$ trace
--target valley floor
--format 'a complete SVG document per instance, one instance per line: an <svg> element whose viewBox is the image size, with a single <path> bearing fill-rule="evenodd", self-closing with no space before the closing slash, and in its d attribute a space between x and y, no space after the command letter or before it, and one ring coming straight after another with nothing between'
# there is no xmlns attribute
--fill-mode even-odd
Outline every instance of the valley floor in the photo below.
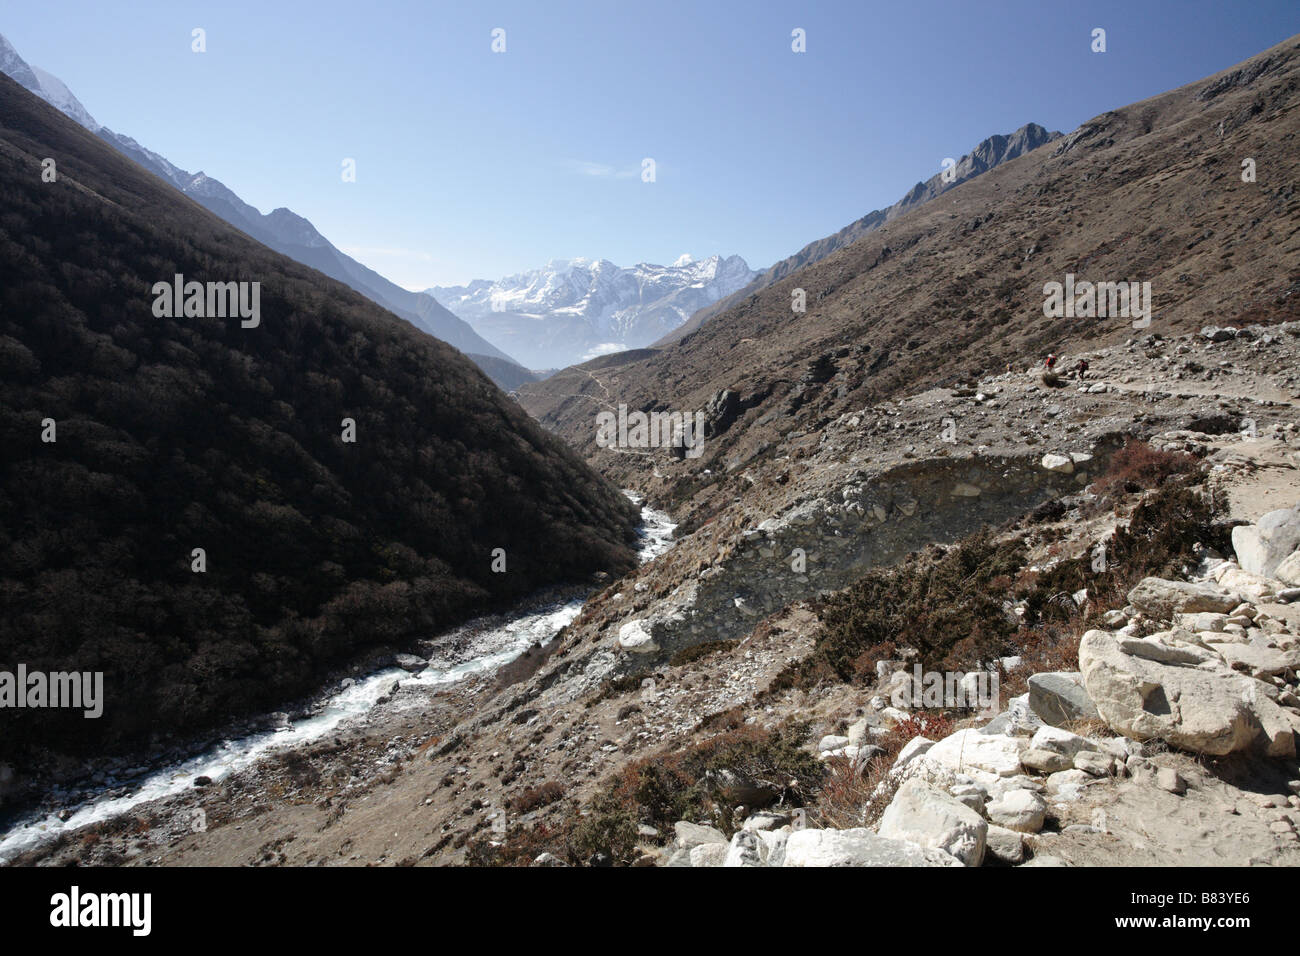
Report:
<svg viewBox="0 0 1300 956"><path fill-rule="evenodd" d="M809 746L857 721L876 726L883 684L763 693L786 666L810 653L821 625L808 602L796 600L758 619L743 637L695 659L653 667L653 684L592 679L617 676L619 603L653 606L683 580L662 580L661 562L653 562L597 597L529 673L474 676L440 689L409 685L326 740L263 761L216 784L135 809L128 816L65 836L15 862L40 864L227 865L402 865L466 863L474 844L517 824L558 826L585 805L608 777L632 760L687 747L718 732L716 716L738 708L743 720L773 726L790 717L811 723ZM1066 790L1046 788L1047 820L1040 831L1020 838L1034 865L1300 865L1300 768L1295 759L1211 758L1148 746L1129 772L1114 773ZM1300 390L1290 373L1300 352L1300 330L1291 330L1273 347L1258 349L1242 341L1217 381L1176 378L1182 358L1205 347L1194 335L1160 347L1161 359L1145 358L1132 346L1093 352L1087 388L1103 387L1109 417L1142 421L1154 444L1193 448L1205 456L1211 486L1224 492L1232 517L1254 523L1266 512L1300 503ZM1084 551L1116 517L1112 514L1085 522L1065 520L1038 528L1033 561ZM1233 401L1258 410L1258 429L1247 442L1234 426L1216 435L1170 426ZM983 394L1001 396L988 410L1017 427L1014 402L1045 402L1035 376L1016 373L978 384ZM929 393L901 406L903 421L933 422L958 399ZM1292 635L1300 634L1300 603L1280 603L1265 596L1253 606ZM646 834L640 862L666 864L682 849L683 839ZM1067 421L1084 430L1093 416L1061 399L1055 419L1062 435ZM1187 786L1181 795L1164 788L1175 770ZM1012 427L989 433L1009 445L1017 440ZM671 560L690 556L691 535ZM1150 391L1164 394L1157 412L1148 401ZM1072 385L1066 398L1089 394Z"/></svg>

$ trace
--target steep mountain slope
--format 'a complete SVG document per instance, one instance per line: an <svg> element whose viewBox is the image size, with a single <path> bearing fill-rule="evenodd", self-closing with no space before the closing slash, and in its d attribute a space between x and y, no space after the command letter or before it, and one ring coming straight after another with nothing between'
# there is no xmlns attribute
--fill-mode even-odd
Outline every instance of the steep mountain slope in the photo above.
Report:
<svg viewBox="0 0 1300 956"><path fill-rule="evenodd" d="M600 370L582 365L520 390L523 406L583 451L603 471L659 500L693 500L704 516L737 493L739 476L770 465L782 442L880 400L996 370L1040 364L1047 353L1133 336L1132 318L1056 318L1045 315L1045 285L1076 274L1080 280L1151 282L1152 333L1295 316L1300 307L1300 200L1296 193L1300 45L1293 39L1217 76L1102 115L1053 144L1004 163L768 287L651 356ZM668 453L596 447L596 415L620 404L639 410L709 411L702 457L676 461ZM797 288L806 292L807 313L791 311ZM1243 160L1254 160L1257 181L1243 182Z"/></svg>
<svg viewBox="0 0 1300 956"><path fill-rule="evenodd" d="M3 710L0 758L35 759L45 743L100 751L207 726L311 690L324 671L368 648L394 648L431 635L473 612L509 602L541 586L631 566L636 509L529 418L459 352L394 317L345 286L264 247L145 171L4 76L0 78L0 436L0 663L36 671L103 671L104 716L86 721L78 710ZM170 285L177 274L198 283L257 283L257 315L214 318L211 296L175 319L159 306L155 284ZM57 180L42 178L46 157L57 162Z"/></svg>
<svg viewBox="0 0 1300 956"><path fill-rule="evenodd" d="M468 357L500 387L508 392L512 392L527 383L539 380L538 375L509 361L493 357L468 353Z"/></svg>
<svg viewBox="0 0 1300 956"><path fill-rule="evenodd" d="M535 368L564 367L605 352L645 346L675 328L698 310L746 285L757 275L740 256L714 256L697 261L686 254L669 266L642 264L623 269L606 260L554 260L545 267L495 281L477 280L466 286L431 288L427 292L486 337Z"/></svg>
<svg viewBox="0 0 1300 956"><path fill-rule="evenodd" d="M869 825L897 784L885 772L917 727L895 726L903 711L937 729L974 714L910 704L895 697L906 650L936 651L923 637L939 636L960 654L989 654L966 611L983 606L985 625L1007 635L999 588L1015 580L1025 629L1003 639L1000 727L1017 711L1023 746L1036 728L1023 694L1031 675L1067 667L1069 649L1043 637L1126 618L1127 590L1091 563L1098 542L1130 541L1140 505L1165 546L1226 548L1224 526L1201 528L1190 542L1170 526L1188 520L1153 507L1185 474L1161 477L1160 492L1115 493L1099 457L1070 475L1041 467L1044 449L1083 451L1121 433L1206 459L1171 457L1200 473L1239 522L1300 500L1299 321L1216 342L1198 333L1169 337L1141 350L1120 345L1090 353L1093 369L1085 386L1047 392L1032 374L994 375L969 390L936 389L838 421L801 441L783 466L810 501L786 520L762 521L776 482L753 488L714 521L678 538L671 550L596 595L532 664L442 688L407 680L395 696L337 734L203 788L133 807L129 816L58 837L19 864L258 865L533 863L543 852L584 864L601 841L623 842L622 862L678 866L675 820L712 821L721 834L695 827L683 835L720 840L741 827L740 803L771 838L797 806L811 830ZM1158 740L1144 754L1187 777L1186 794L1156 788L1141 760L1096 778L1072 799L1063 780L1039 779L1058 824L1024 837L1023 849L1085 865L1296 865L1300 846L1292 828L1269 828L1288 801L1300 823L1294 759L1250 763L1177 753ZM1300 645L1300 589L1291 589L1289 607L1253 596L1250 643L1296 660ZM992 521L1001 558L1018 542L1034 572L994 578L1008 567L1000 560L968 561L986 546L927 547L892 569L867 572L907 548L953 540L980 521ZM826 771L779 795L773 758L804 766L817 755ZM1111 548L1112 568L1133 581L1168 554ZM834 631L854 652L828 638L826 604L842 607L857 595L862 616ZM890 748L876 760L826 752L825 735ZM646 624L662 647L626 649L620 635ZM798 729L793 745L754 747L789 721ZM1275 688L1300 731L1300 704L1279 676ZM1091 722L1086 732L1102 751L1123 742ZM789 547L806 548L807 574L792 573ZM979 496L952 496L953 477L979 484ZM1085 606L1044 596L1086 588ZM940 441L944 418L960 423L956 443ZM698 782L687 815L673 797ZM1244 417L1258 426L1250 442L1234 431ZM187 824L201 808L209 826L200 834ZM1206 669L1186 667L1193 680L1222 680ZM824 604L819 597L846 580L857 581ZM696 581L693 608L673 608ZM844 672L807 684L829 664ZM489 827L506 810L506 837ZM1233 641L1226 632L1202 632L1200 639ZM1176 395L1164 386L1181 374Z"/></svg>
<svg viewBox="0 0 1300 956"><path fill-rule="evenodd" d="M273 249L346 284L387 309L465 353L482 354L501 360L492 366L500 370L502 361L518 366L514 360L479 336L472 328L438 304L431 296L405 290L341 252L319 233L309 221L281 207L265 215L239 197L225 185L201 172L191 175L139 143L98 123L62 82L45 71L27 64L10 43L0 34L0 70L109 143L113 147L226 220ZM521 373L512 371L497 383L516 381Z"/></svg>
<svg viewBox="0 0 1300 956"><path fill-rule="evenodd" d="M1029 123L1009 135L998 134L984 140L949 169L917 184L902 198L886 209L873 211L832 235L808 244L799 252L775 264L742 289L693 315L689 320L654 344L665 345L684 337L709 319L799 269L819 261L837 250L855 242L884 224L927 202L948 190L1059 137L1060 132L1049 132L1038 124Z"/></svg>

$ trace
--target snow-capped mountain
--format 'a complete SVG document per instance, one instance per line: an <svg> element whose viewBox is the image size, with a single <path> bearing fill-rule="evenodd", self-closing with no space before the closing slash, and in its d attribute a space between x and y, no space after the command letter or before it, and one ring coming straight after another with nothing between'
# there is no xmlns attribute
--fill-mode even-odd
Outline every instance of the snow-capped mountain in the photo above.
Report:
<svg viewBox="0 0 1300 956"><path fill-rule="evenodd" d="M308 220L283 207L264 215L219 181L202 173L189 173L130 138L98 123L62 82L44 70L27 64L5 37L0 34L0 71L109 143L113 147L233 225L273 249L342 282L406 320L475 358L485 356L493 361L479 361L480 367L504 388L514 388L519 377L532 377L522 368L502 377L503 362L518 365L513 358L489 343L464 322L442 307L432 296L403 289L335 248Z"/></svg>
<svg viewBox="0 0 1300 956"><path fill-rule="evenodd" d="M447 308L472 325L479 334L533 368L563 367L603 354L647 345L679 326L696 311L744 287L758 275L740 256L713 256L698 261L685 254L668 266L641 263L624 269L607 260L576 259L552 260L545 267L496 280L476 280L465 286L437 287L425 290Z"/></svg>

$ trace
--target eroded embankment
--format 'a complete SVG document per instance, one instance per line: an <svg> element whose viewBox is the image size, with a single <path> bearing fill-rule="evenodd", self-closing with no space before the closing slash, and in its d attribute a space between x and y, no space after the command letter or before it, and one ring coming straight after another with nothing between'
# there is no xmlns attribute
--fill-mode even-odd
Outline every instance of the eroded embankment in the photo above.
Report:
<svg viewBox="0 0 1300 956"><path fill-rule="evenodd" d="M1066 452L1048 469L1042 455L918 460L874 474L859 469L840 489L839 498L811 498L745 532L723 547L723 556L680 585L648 614L630 617L618 627L617 647L623 651L613 669L628 672L659 665L681 649L706 641L737 639L749 631L758 620L793 602L847 586L872 567L892 564L928 544L953 542L985 526L996 526L1055 498L1081 490L1103 465L1120 440L1107 438L1085 451Z"/></svg>

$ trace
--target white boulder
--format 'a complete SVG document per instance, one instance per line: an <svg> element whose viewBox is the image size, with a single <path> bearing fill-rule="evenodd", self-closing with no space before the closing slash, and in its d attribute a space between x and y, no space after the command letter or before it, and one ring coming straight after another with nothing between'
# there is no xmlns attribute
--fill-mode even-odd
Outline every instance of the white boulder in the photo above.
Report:
<svg viewBox="0 0 1300 956"><path fill-rule="evenodd" d="M927 759L937 762L959 772L967 768L973 768L1000 776L1013 776L1021 772L1020 753L1029 747L1029 739L1001 734L984 734L975 729L963 729L958 731L935 744L926 754Z"/></svg>
<svg viewBox="0 0 1300 956"><path fill-rule="evenodd" d="M984 856L987 824L977 812L954 797L931 787L918 779L910 779L901 786L882 816L878 828L880 837L908 841L923 847L941 850L952 855L968 866L980 866Z"/></svg>
<svg viewBox="0 0 1300 956"><path fill-rule="evenodd" d="M885 838L864 827L842 830L821 830L805 829L791 833L786 843L782 865L786 867L841 867L962 866L961 862L946 852L924 848L908 842Z"/></svg>
<svg viewBox="0 0 1300 956"><path fill-rule="evenodd" d="M1272 577L1278 565L1300 546L1300 504L1292 508L1275 510L1264 515L1257 524L1235 527L1232 532L1232 542L1239 564L1244 571L1264 577Z"/></svg>
<svg viewBox="0 0 1300 956"><path fill-rule="evenodd" d="M1269 756L1295 756L1295 736L1284 712L1263 693L1262 685L1252 678L1232 671L1227 665L1208 663L1196 666L1165 663L1126 653L1120 640L1108 632L1093 630L1084 635L1079 647L1079 659L1087 692L1110 729L1139 741L1158 737L1181 749L1215 756L1255 748Z"/></svg>

